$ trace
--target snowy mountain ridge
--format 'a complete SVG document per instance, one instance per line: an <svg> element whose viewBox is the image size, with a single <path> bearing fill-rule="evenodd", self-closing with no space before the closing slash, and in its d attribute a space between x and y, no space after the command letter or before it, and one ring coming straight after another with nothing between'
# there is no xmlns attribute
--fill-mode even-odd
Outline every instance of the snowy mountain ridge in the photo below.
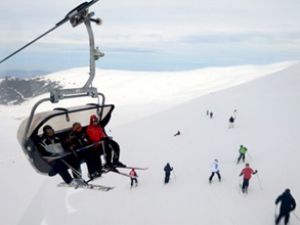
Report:
<svg viewBox="0 0 300 225"><path fill-rule="evenodd" d="M57 176L52 178L38 174L30 166L15 138L15 133L20 122L14 116L28 114L31 108L30 101L19 106L0 107L2 125L8 129L0 129L0 135L6 138L1 141L3 146L10 146L1 150L0 174L6 181L0 187L1 198L0 210L3 224L22 225L33 224L52 225L57 224L76 225L87 224L128 225L196 225L200 224L211 225L259 225L274 224L275 199L286 187L290 188L298 204L300 200L300 183L296 178L299 167L299 141L300 87L300 64L294 64L269 75L233 87L224 80L220 81L222 90L217 92L211 84L203 82L203 88L212 87L209 94L201 95L201 90L185 93L187 85L177 76L169 77L170 82L176 83L173 93L183 93L187 95L179 104L176 97L165 98L171 107L157 106L152 95L141 104L123 105L116 101L116 109L107 130L121 146L121 161L129 165L146 166L150 168L146 171L138 171L139 186L131 190L129 178L110 173L95 181L95 183L114 186L114 190L106 193L93 191L59 188L55 185L62 180ZM253 168L258 170L258 175L254 175L250 181L249 195L245 196L240 193L239 186L241 180L239 174L244 164L236 164L238 149L242 143L249 149L245 159ZM216 157L220 163L222 182L215 179L211 185L208 181L211 163ZM174 168L169 185L163 185L163 167L168 161ZM228 119L237 108L237 117L234 128L228 129ZM206 110L211 110L214 114L212 119L206 116ZM143 81L134 84L144 85L140 89L147 88L148 82ZM165 82L166 78L157 76L156 83ZM291 225L298 223L296 217L291 215ZM124 82L116 79L119 83L114 88L118 86L122 89ZM82 164L83 174L86 178L86 167ZM177 130L181 130L181 135L173 137ZM299 206L294 213L300 215ZM118 97L121 92L113 92ZM17 204L11 199L19 199ZM129 116L132 112L135 118ZM100 86L105 83L96 83Z"/></svg>

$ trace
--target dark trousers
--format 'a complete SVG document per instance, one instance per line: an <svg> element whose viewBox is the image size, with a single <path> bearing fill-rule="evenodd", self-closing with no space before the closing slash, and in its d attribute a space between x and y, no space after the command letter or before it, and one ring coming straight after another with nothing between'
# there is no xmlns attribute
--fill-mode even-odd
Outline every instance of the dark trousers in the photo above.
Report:
<svg viewBox="0 0 300 225"><path fill-rule="evenodd" d="M119 161L120 152L120 148L119 144L115 141L111 139L107 138L108 139L105 139L101 146L103 148L102 151L104 154L105 159L107 164L111 164L115 163Z"/></svg>
<svg viewBox="0 0 300 225"><path fill-rule="evenodd" d="M131 186L132 188L135 182L136 187L138 183L138 182L137 178L131 178Z"/></svg>
<svg viewBox="0 0 300 225"><path fill-rule="evenodd" d="M243 162L245 162L245 154L241 153L240 154L238 158L237 163L239 163L242 158Z"/></svg>
<svg viewBox="0 0 300 225"><path fill-rule="evenodd" d="M210 183L211 182L213 177L215 176L213 175L217 174L219 181L221 181L221 176L219 172L219 171L215 172L212 172L211 176L209 178Z"/></svg>
<svg viewBox="0 0 300 225"><path fill-rule="evenodd" d="M95 172L101 172L102 168L102 164L99 152L94 149L89 149L85 151L80 153L79 156L79 157L85 161L87 166L88 172L89 174L93 174Z"/></svg>
<svg viewBox="0 0 300 225"><path fill-rule="evenodd" d="M65 157L62 159L55 160L52 164L51 162L51 169L48 174L50 176L54 176L57 174L59 174L66 183L70 183L72 180L72 178L69 172L68 173L68 169L72 169L73 173L73 176L76 178L80 178L81 176L80 166L80 162L78 158L77 157L73 155L68 155L70 156Z"/></svg>
<svg viewBox="0 0 300 225"><path fill-rule="evenodd" d="M165 174L165 178L164 182L167 183L169 182L170 178L170 172L166 172Z"/></svg>
<svg viewBox="0 0 300 225"><path fill-rule="evenodd" d="M276 225L279 224L280 220L284 217L284 221L285 225L287 225L289 221L290 213L288 212L280 212L276 220Z"/></svg>
<svg viewBox="0 0 300 225"><path fill-rule="evenodd" d="M248 191L249 181L249 179L244 179L243 181L242 188L242 192L244 192L244 193Z"/></svg>

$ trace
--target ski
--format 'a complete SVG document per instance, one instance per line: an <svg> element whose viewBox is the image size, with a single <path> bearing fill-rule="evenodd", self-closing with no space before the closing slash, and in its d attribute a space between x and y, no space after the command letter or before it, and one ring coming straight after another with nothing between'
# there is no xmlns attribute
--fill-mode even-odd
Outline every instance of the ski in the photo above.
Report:
<svg viewBox="0 0 300 225"><path fill-rule="evenodd" d="M77 189L79 188L83 189L87 189L101 191L109 191L115 188L113 187L106 186L93 184L79 185L75 185L64 183L60 183L56 186L61 187L69 187Z"/></svg>
<svg viewBox="0 0 300 225"><path fill-rule="evenodd" d="M112 172L117 174L131 178L135 178L135 176L132 176L126 173L122 172L121 172L118 170L114 168L115 169L111 169L105 170L104 174L105 173Z"/></svg>
<svg viewBox="0 0 300 225"><path fill-rule="evenodd" d="M118 168L123 169L121 168L128 169L142 170L146 170L149 168L147 167L141 167L129 166L121 167L123 166L117 167L119 166L115 167Z"/></svg>

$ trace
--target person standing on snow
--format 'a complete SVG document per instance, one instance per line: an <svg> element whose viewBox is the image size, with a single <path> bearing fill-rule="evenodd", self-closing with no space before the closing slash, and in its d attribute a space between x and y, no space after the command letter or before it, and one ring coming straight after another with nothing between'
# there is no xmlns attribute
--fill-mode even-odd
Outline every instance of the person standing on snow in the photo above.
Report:
<svg viewBox="0 0 300 225"><path fill-rule="evenodd" d="M242 176L243 174L243 178L242 191L243 193L247 193L248 192L249 180L251 179L252 175L253 173L253 175L257 173L259 171L255 170L255 171L250 167L249 163L246 163L246 167L242 170L239 176Z"/></svg>
<svg viewBox="0 0 300 225"><path fill-rule="evenodd" d="M237 160L237 165L239 163L242 158L243 162L245 162L245 155L248 149L242 145L240 145L239 152L240 155L239 156Z"/></svg>
<svg viewBox="0 0 300 225"><path fill-rule="evenodd" d="M134 168L132 168L129 174L131 177L131 189L133 186L135 182L135 187L137 187L138 183L137 176L138 178L138 176Z"/></svg>
<svg viewBox="0 0 300 225"><path fill-rule="evenodd" d="M296 206L296 202L290 192L290 189L286 189L280 196L278 196L275 202L276 206L279 202L281 202L279 215L278 216L276 219L276 225L278 225L281 219L284 217L284 221L285 225L287 225L289 221L290 213L291 211L295 210Z"/></svg>
<svg viewBox="0 0 300 225"><path fill-rule="evenodd" d="M164 168L165 174L165 178L164 183L167 184L169 182L170 178L171 171L173 170L173 166L172 168L168 162Z"/></svg>
<svg viewBox="0 0 300 225"><path fill-rule="evenodd" d="M221 181L221 177L219 167L218 161L219 160L215 159L211 166L211 172L212 172L210 177L209 178L209 182L211 183L213 178L216 173L220 182Z"/></svg>

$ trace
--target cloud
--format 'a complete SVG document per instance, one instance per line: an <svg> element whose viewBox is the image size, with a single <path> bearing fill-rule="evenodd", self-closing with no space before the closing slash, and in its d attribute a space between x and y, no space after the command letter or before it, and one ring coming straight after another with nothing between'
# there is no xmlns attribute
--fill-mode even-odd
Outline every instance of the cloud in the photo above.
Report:
<svg viewBox="0 0 300 225"><path fill-rule="evenodd" d="M142 63L143 59L155 62L166 62L168 57L171 61L179 58L183 64L189 65L193 59L201 59L204 55L209 56L205 64L216 63L215 57L220 57L221 53L226 54L227 58L216 62L222 64L230 62L235 63L241 63L241 57L252 61L257 53L257 60L266 57L280 59L291 59L300 58L300 33L299 27L300 15L300 1L292 0L283 1L279 0L224 0L220 1L214 0L207 1L191 0L182 1L176 0L156 0L148 1L134 0L126 1L116 0L114 1L99 1L92 8L96 15L102 18L103 22L101 26L93 26L96 46L98 46L108 54L113 54L115 59L122 63L122 57L132 57ZM3 12L0 16L0 27L1 31L0 42L1 49L0 57L4 57L9 52L15 50L52 27L60 20L73 8L82 2L68 0L64 1L48 0L28 3L20 0L4 1L1 6ZM70 24L65 24L26 50L27 54L46 54L53 55L57 54L76 55L85 54L88 50L88 37L84 25L72 28Z"/></svg>

